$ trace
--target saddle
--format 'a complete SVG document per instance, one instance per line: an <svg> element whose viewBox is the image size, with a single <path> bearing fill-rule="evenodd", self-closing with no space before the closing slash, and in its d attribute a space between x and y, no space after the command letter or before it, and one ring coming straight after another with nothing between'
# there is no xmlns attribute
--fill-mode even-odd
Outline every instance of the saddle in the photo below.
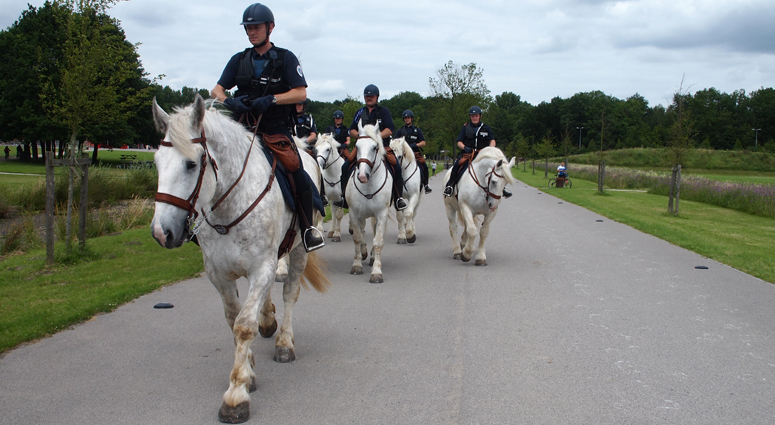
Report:
<svg viewBox="0 0 775 425"><path fill-rule="evenodd" d="M466 171L468 167L475 157L475 153L463 153L460 157L458 163L458 174L454 178L456 184L462 176Z"/></svg>

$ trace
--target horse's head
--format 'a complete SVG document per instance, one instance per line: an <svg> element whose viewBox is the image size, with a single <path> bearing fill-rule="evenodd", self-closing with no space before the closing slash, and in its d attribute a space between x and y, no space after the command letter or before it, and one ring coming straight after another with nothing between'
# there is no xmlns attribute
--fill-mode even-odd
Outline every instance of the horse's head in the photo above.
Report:
<svg viewBox="0 0 775 425"><path fill-rule="evenodd" d="M158 186L153 220L151 224L152 234L159 244L167 249L181 246L190 236L190 227L197 214L197 203L207 202L214 196L216 182L216 177L213 171L212 160L207 150L204 122L206 111L205 102L198 93L194 103L169 115L153 100L153 115L156 129L166 134L155 156L155 161L158 172Z"/></svg>
<svg viewBox="0 0 775 425"><path fill-rule="evenodd" d="M339 143L334 139L332 133L325 133L319 136L314 147L316 154L316 159L321 170L325 169L335 161L337 156L336 154Z"/></svg>
<svg viewBox="0 0 775 425"><path fill-rule="evenodd" d="M385 151L379 129L375 126L370 124L363 127L359 121L358 125L359 133L359 137L356 143L357 156L358 178L361 183L366 183L369 179L374 171L384 159Z"/></svg>
<svg viewBox="0 0 775 425"><path fill-rule="evenodd" d="M486 147L480 151L473 163L480 177L480 187L486 191L489 210L494 212L498 207L506 184L515 184L515 180L511 172L511 168L515 165L515 157L508 161L500 149L493 147Z"/></svg>
<svg viewBox="0 0 775 425"><path fill-rule="evenodd" d="M390 146L398 161L403 164L405 159L407 159L406 165L416 161L415 156L413 151L407 142L406 142L404 137L400 137L391 140Z"/></svg>

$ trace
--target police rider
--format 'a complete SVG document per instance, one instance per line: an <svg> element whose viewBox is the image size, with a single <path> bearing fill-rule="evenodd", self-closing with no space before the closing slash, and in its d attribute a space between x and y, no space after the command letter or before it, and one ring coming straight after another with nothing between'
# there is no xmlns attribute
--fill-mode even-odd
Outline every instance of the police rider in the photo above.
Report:
<svg viewBox="0 0 775 425"><path fill-rule="evenodd" d="M480 107L476 106L472 106L469 111L470 122L463 125L457 139L457 145L461 153L455 161L450 173L450 177L443 192L444 196L448 197L452 195L459 176L459 162L464 156L470 162L474 157L476 152L488 146L495 147L496 143L493 132L488 125L481 122L482 111ZM507 198L513 194L504 188L503 196Z"/></svg>
<svg viewBox="0 0 775 425"><path fill-rule="evenodd" d="M406 141L414 152L416 160L420 167L421 177L421 184L425 189L426 194L431 193L432 189L428 185L428 167L424 157L419 149L426 145L422 131L417 127L413 123L415 117L411 110L405 110L402 115L405 125L396 132L394 138L404 137Z"/></svg>
<svg viewBox="0 0 775 425"><path fill-rule="evenodd" d="M358 139L358 122L363 126L370 124L378 126L384 147L389 148L390 138L394 131L395 127L389 110L382 106L378 105L379 91L378 87L374 84L370 84L365 87L363 94L366 106L357 111L350 126L350 136L354 139ZM401 173L401 164L396 161L396 165L393 167L393 176L395 200L395 208L399 211L403 210L408 206L403 197L403 179ZM344 197L346 185L350 175L350 164L356 151L354 149L350 157L343 165L342 170L342 201L334 201L334 205L345 208L348 208ZM388 149L388 155L393 154Z"/></svg>
<svg viewBox="0 0 775 425"><path fill-rule="evenodd" d="M304 101L295 105L295 111L294 130L296 137L300 138L305 140L311 151L317 138L317 127L311 115L306 113L306 108L308 104L308 100L306 98ZM312 151L308 153L312 155Z"/></svg>
<svg viewBox="0 0 775 425"><path fill-rule="evenodd" d="M340 110L338 110L333 113L334 125L332 126L328 126L323 133L330 133L339 144L339 148L338 149L341 156L348 156L347 148L350 142L350 137L348 128L343 125L344 113Z"/></svg>
<svg viewBox="0 0 775 425"><path fill-rule="evenodd" d="M303 233L302 241L308 252L324 247L325 243L318 229L313 226L313 191L309 177L304 171L300 156L291 140L291 132L294 116L294 105L305 101L307 84L297 57L288 50L277 47L269 40L275 25L274 15L268 7L260 3L254 3L244 10L242 24L252 46L236 54L228 61L218 82L211 92L211 96L221 102L233 112L233 118L249 128L267 136L279 136L277 142L264 144L276 153L286 153L285 167L291 174L295 187L295 203ZM228 98L225 92L237 86L235 97ZM279 160L284 155L275 155Z"/></svg>

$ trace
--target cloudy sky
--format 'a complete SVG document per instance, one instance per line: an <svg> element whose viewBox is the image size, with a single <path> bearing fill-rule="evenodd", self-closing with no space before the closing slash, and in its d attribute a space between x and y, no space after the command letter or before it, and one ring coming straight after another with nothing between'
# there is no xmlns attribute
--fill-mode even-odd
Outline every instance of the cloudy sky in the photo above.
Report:
<svg viewBox="0 0 775 425"><path fill-rule="evenodd" d="M747 92L775 84L775 0L483 0L464 2L455 0L331 1L268 0L265 4L273 10L277 26L270 39L278 46L290 49L300 58L309 85L308 96L314 100L328 101L360 96L367 83L377 84L384 99L403 91L414 91L426 96L430 94L428 81L449 59L458 64L475 63L484 70L484 80L494 96L509 90L534 105L557 96L567 98L578 92L599 90L623 100L638 92L653 105L667 105L685 75L684 88L692 92L712 87L728 93L741 88ZM138 43L142 64L150 75L166 74L161 83L179 89L184 86L212 89L230 56L248 46L247 38L239 22L249 2L228 0L132 0L119 3L109 13L120 20L130 42ZM28 3L40 7L44 0L2 0L0 27L5 29L18 19Z"/></svg>

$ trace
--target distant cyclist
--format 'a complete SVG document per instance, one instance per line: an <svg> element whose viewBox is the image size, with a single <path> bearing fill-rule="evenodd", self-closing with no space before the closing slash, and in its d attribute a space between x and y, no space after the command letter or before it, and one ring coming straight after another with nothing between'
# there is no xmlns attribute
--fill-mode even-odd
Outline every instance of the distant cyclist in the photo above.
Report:
<svg viewBox="0 0 775 425"><path fill-rule="evenodd" d="M560 167L559 165L557 169L558 173L558 177L567 178L567 174L565 164L564 162L561 162Z"/></svg>

